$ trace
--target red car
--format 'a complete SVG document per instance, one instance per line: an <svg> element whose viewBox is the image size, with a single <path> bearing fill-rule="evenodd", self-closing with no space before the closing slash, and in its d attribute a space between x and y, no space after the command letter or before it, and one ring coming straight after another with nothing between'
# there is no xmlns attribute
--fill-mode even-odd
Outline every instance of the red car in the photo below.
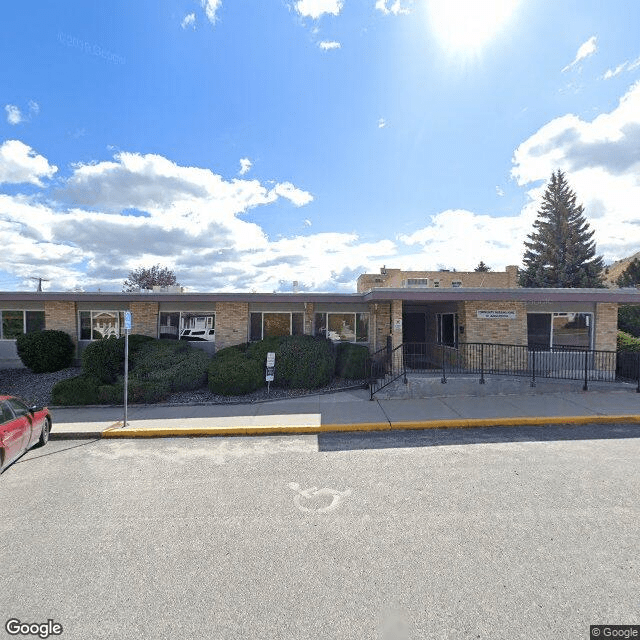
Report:
<svg viewBox="0 0 640 640"><path fill-rule="evenodd" d="M0 396L0 473L4 470L25 452L35 445L43 446L48 442L52 421L50 413L46 407L29 407L18 398L11 396Z"/></svg>

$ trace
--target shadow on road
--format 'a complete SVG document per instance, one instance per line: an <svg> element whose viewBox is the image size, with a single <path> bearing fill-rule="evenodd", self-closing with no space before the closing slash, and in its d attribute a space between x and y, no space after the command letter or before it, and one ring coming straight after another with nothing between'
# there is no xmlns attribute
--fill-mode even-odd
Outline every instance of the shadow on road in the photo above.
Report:
<svg viewBox="0 0 640 640"><path fill-rule="evenodd" d="M606 439L640 438L640 424L589 424L587 425L564 425L509 427L465 428L414 430L403 430L383 432L355 433L326 433L318 434L318 450L322 452L375 449L440 446L453 445L519 442L539 442Z"/></svg>

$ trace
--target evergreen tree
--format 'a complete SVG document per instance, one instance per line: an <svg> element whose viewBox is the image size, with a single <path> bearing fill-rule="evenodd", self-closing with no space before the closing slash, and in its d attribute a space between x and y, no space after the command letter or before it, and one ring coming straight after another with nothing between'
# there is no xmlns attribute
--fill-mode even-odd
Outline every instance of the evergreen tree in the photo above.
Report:
<svg viewBox="0 0 640 640"><path fill-rule="evenodd" d="M638 258L634 258L616 281L616 284L620 287L634 287L640 285L640 261Z"/></svg>
<svg viewBox="0 0 640 640"><path fill-rule="evenodd" d="M487 272L491 271L491 267L487 266L483 261L480 261L477 267L475 267L474 271L477 272Z"/></svg>
<svg viewBox="0 0 640 640"><path fill-rule="evenodd" d="M583 205L576 205L576 195L569 187L562 171L558 170L552 176L543 197L542 204L534 225L534 231L528 235L529 241L525 241L524 266L520 273L520 285L524 287L563 287L576 288L604 286L602 277L603 261L602 256L596 256L596 246L592 239L595 232L589 229L589 225L583 214Z"/></svg>

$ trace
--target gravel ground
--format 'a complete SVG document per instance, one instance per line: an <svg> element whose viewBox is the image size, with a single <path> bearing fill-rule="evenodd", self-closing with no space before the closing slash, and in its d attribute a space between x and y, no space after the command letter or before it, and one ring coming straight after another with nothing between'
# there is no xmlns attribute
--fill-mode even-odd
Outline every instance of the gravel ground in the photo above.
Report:
<svg viewBox="0 0 640 640"><path fill-rule="evenodd" d="M0 394L14 395L22 398L30 405L42 405L51 406L51 389L58 381L79 375L82 370L78 367L72 367L54 373L36 374L27 369L0 369ZM337 380L329 386L311 391L296 389L292 390L278 389L271 389L269 395L266 388L243 396L224 396L213 394L206 387L198 390L173 393L164 401L169 404L225 404L258 402L270 399L278 399L303 396L311 394L324 393L363 387L366 382L355 380Z"/></svg>

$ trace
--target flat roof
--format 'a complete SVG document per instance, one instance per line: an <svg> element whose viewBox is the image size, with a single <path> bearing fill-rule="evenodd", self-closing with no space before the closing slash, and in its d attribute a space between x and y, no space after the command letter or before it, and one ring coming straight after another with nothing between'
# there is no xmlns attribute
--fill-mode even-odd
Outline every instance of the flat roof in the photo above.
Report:
<svg viewBox="0 0 640 640"><path fill-rule="evenodd" d="M125 301L136 302L152 301L157 302L214 302L285 303L305 302L316 303L346 303L381 302L395 300L418 302L484 301L563 302L610 302L624 304L640 304L640 290L633 288L608 289L604 288L577 289L566 288L376 288L360 293L223 293L209 292L205 293L117 292L0 292L0 301L21 302L28 301L121 302Z"/></svg>

